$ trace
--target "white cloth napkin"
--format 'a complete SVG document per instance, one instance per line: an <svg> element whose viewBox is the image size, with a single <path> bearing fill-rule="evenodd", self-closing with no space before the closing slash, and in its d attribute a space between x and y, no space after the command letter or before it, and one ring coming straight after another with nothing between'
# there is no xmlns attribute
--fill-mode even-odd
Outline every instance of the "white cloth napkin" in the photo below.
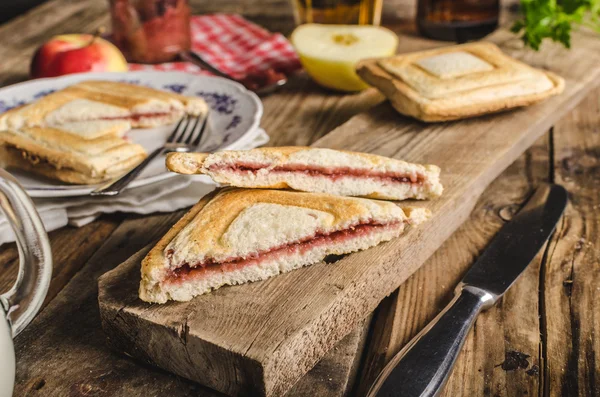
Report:
<svg viewBox="0 0 600 397"><path fill-rule="evenodd" d="M127 190L115 197L91 197L87 196L66 198L34 198L35 205L47 232L69 225L80 227L94 221L100 214L119 212L142 214L148 214L156 212L170 212L193 205L202 197L214 189L216 184L208 177L201 175L192 176L177 176L149 185ZM268 142L269 137L263 129L259 128L247 134L239 141L233 144L231 148L239 150L255 148ZM0 212L0 245L14 241L14 234L4 215Z"/></svg>

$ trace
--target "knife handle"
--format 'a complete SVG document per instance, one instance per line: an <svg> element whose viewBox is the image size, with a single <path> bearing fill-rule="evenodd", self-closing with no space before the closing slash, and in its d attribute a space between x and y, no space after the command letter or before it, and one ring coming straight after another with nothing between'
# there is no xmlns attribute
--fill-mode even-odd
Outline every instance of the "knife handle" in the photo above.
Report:
<svg viewBox="0 0 600 397"><path fill-rule="evenodd" d="M449 376L466 338L476 318L481 311L493 305L496 298L485 291L471 286L459 286L459 292L448 306L425 328L414 338L390 361L379 375L369 392L367 397L424 397L437 396L441 391Z"/></svg>

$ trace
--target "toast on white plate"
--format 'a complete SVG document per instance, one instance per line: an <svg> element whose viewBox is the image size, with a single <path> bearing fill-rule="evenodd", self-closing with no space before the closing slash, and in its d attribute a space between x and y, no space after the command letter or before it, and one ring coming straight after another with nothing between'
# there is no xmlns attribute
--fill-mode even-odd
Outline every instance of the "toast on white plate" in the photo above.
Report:
<svg viewBox="0 0 600 397"><path fill-rule="evenodd" d="M239 151L222 151L211 154L201 153L173 153L168 155L166 163L169 170L184 174L207 174L218 183L237 187L278 189L289 188L300 191L326 193L344 196L359 196L372 198L398 200L435 198L442 194L443 188L440 182L440 168L433 165L422 165L371 154L310 147L274 147Z"/></svg>
<svg viewBox="0 0 600 397"><path fill-rule="evenodd" d="M25 127L0 131L0 166L17 168L50 178L73 184L95 184L119 176L138 163L147 156L143 147L123 139L123 135L130 129L130 123L126 121L103 121L96 121L67 123L57 127Z"/></svg>
<svg viewBox="0 0 600 397"><path fill-rule="evenodd" d="M142 147L124 139L124 134L133 127L154 127L173 123L186 114L197 116L209 111L203 98L185 96L136 85L111 81L84 81L42 97L36 101L8 111L0 116L0 165L17 168L72 184L95 184L117 177L140 162L147 155Z"/></svg>
<svg viewBox="0 0 600 397"><path fill-rule="evenodd" d="M40 127L61 125L67 123L96 120L114 120L127 121L135 128L149 128L173 123L179 119L185 114L196 116L205 113L208 109L204 99L197 97L190 97L137 85L112 81L84 81L45 96L34 102L9 111L0 116L0 130L13 130L25 127Z"/></svg>
<svg viewBox="0 0 600 397"><path fill-rule="evenodd" d="M429 217L429 211L424 209L402 208L391 202L330 195L279 190L224 188L206 196L175 224L142 261L139 295L142 301L164 303L170 300L185 301L225 285L234 285L266 279L273 276L319 262L331 254L339 255L366 249L399 236L407 226L421 223Z"/></svg>

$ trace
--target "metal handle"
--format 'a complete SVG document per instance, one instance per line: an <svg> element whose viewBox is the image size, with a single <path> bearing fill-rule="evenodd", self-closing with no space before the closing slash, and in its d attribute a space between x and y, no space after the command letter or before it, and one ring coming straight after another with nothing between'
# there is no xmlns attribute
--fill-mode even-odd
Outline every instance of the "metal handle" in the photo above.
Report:
<svg viewBox="0 0 600 397"><path fill-rule="evenodd" d="M13 177L4 170L0 168L0 206L14 232L19 255L19 269L16 282L8 292L0 296L0 300L7 314L6 318L10 321L13 338L20 333L40 309L48 290L52 274L52 255L46 231L32 201L23 189Z"/></svg>
<svg viewBox="0 0 600 397"><path fill-rule="evenodd" d="M436 396L440 393L448 378L464 343L466 337L479 313L484 309L492 305L493 297L484 291L466 285L460 291L455 298L438 316L396 355L380 374L369 392L367 397L425 397Z"/></svg>
<svg viewBox="0 0 600 397"><path fill-rule="evenodd" d="M180 58L185 61L192 63L212 73L217 76L231 80L241 84L249 90L254 92L260 96L268 95L287 83L287 77L283 77L276 81L260 87L253 87L248 81L237 79L212 65L201 57L201 55L192 51L186 51L179 54Z"/></svg>
<svg viewBox="0 0 600 397"><path fill-rule="evenodd" d="M115 178L103 184L90 193L91 196L113 196L117 195L135 179L140 173L153 159L164 151L164 146L155 150L140 163L135 167L125 174Z"/></svg>
<svg viewBox="0 0 600 397"><path fill-rule="evenodd" d="M209 63L202 58L198 53L191 51L187 51L179 54L181 58L185 61L195 64L200 67L207 70L212 73L220 77L226 78L234 81L238 81L230 75L220 70Z"/></svg>

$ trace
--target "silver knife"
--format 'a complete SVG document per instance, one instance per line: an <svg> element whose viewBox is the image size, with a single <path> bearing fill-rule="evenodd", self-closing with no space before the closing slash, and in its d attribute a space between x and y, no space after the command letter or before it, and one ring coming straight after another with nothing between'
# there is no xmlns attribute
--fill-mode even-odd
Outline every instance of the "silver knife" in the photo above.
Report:
<svg viewBox="0 0 600 397"><path fill-rule="evenodd" d="M472 266L456 289L455 298L442 312L395 356L379 375L369 392L367 397L427 397L439 395L449 376L466 338L479 313L493 306L527 267L544 245L553 232L567 204L567 192L562 186L546 184L538 188L527 203L510 222L504 225L483 253Z"/></svg>

